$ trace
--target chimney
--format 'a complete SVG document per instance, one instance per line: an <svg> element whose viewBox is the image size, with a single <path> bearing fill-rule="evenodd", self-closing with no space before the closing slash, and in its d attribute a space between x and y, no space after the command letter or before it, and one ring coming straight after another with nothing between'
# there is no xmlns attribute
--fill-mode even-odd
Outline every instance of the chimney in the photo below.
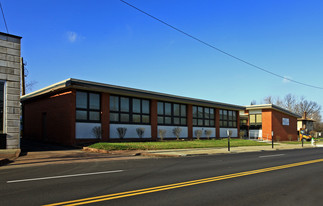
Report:
<svg viewBox="0 0 323 206"><path fill-rule="evenodd" d="M303 119L306 119L307 117L307 112L305 111L304 110Z"/></svg>

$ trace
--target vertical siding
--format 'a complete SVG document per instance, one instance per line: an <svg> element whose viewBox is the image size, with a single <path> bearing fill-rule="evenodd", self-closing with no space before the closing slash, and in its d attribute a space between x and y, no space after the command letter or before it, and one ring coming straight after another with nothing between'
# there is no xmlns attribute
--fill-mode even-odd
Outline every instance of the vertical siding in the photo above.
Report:
<svg viewBox="0 0 323 206"><path fill-rule="evenodd" d="M21 71L20 44L20 38L11 37L5 34L0 34L0 80L5 82L4 115L4 131L7 135L7 148L20 148L20 75Z"/></svg>

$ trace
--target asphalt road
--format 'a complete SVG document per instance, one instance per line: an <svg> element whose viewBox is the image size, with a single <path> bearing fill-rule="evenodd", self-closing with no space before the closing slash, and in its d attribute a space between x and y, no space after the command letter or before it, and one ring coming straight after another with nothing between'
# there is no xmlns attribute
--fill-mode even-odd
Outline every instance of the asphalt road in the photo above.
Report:
<svg viewBox="0 0 323 206"><path fill-rule="evenodd" d="M56 203L63 205L154 205L248 205L323 205L323 148L310 149L233 154L225 155L203 156L179 158L169 158L99 162L91 162L72 164L51 165L0 170L0 206L29 205L40 205ZM63 203L61 202L79 200L75 202ZM318 162L307 162L314 159Z"/></svg>

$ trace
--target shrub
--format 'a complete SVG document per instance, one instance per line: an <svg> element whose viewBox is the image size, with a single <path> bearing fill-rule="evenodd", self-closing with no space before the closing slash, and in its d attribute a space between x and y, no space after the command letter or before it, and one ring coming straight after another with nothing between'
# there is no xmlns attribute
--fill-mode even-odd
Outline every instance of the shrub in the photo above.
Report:
<svg viewBox="0 0 323 206"><path fill-rule="evenodd" d="M165 136L166 132L166 130L164 129L159 129L158 132L161 140L162 142Z"/></svg>
<svg viewBox="0 0 323 206"><path fill-rule="evenodd" d="M136 128L136 131L139 138L142 138L145 131L145 128Z"/></svg>
<svg viewBox="0 0 323 206"><path fill-rule="evenodd" d="M121 138L122 140L125 135L127 130L128 129L124 127L121 127L117 128L117 129L119 136L120 140Z"/></svg>
<svg viewBox="0 0 323 206"><path fill-rule="evenodd" d="M98 139L100 139L102 134L101 126L96 126L92 128L92 134Z"/></svg>
<svg viewBox="0 0 323 206"><path fill-rule="evenodd" d="M177 127L173 129L173 134L176 136L176 140L179 140L179 137L182 130L182 128L178 127Z"/></svg>
<svg viewBox="0 0 323 206"><path fill-rule="evenodd" d="M201 130L195 130L195 132L194 132L197 139L198 140L200 140L200 138L202 135L203 131Z"/></svg>
<svg viewBox="0 0 323 206"><path fill-rule="evenodd" d="M208 129L207 128L204 132L208 140L209 138L210 140L210 136L212 135L212 130Z"/></svg>

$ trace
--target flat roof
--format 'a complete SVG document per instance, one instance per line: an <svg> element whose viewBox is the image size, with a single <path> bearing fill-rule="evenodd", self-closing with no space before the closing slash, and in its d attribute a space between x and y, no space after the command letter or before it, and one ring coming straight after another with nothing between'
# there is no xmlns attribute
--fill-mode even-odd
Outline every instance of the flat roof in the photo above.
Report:
<svg viewBox="0 0 323 206"><path fill-rule="evenodd" d="M267 109L271 109L287 114L295 117L300 118L301 116L288 110L273 104L263 104L261 105L252 105L246 106L246 110L252 110Z"/></svg>
<svg viewBox="0 0 323 206"><path fill-rule="evenodd" d="M215 107L223 109L240 110L245 110L244 106L235 105L207 100L186 97L168 94L150 91L119 86L89 81L70 78L65 80L49 86L36 91L25 95L20 98L22 102L36 98L46 94L49 94L60 90L73 89L83 90L97 92L103 92L118 95L122 95L136 97L154 99L162 101L170 101L180 103L193 104L197 104L202 106Z"/></svg>
<svg viewBox="0 0 323 206"><path fill-rule="evenodd" d="M22 37L6 33L0 32L0 40L2 40L9 41L15 43L19 43L20 45L20 42L22 38Z"/></svg>
<svg viewBox="0 0 323 206"><path fill-rule="evenodd" d="M301 117L303 118L297 118L298 121L310 121L315 122L315 120L309 118L305 118Z"/></svg>

